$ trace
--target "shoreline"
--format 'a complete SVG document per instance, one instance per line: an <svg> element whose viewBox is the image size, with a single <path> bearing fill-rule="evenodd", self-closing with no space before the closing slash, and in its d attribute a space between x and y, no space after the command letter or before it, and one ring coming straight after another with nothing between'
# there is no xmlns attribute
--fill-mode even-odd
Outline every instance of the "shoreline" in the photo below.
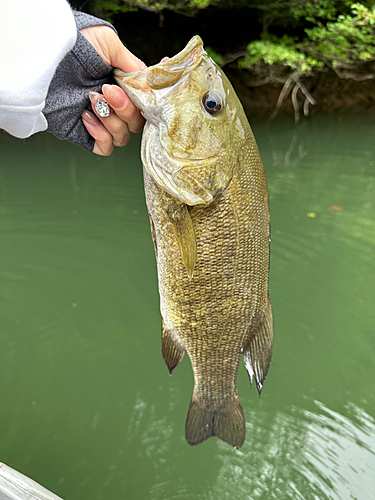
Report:
<svg viewBox="0 0 375 500"><path fill-rule="evenodd" d="M317 103L308 107L311 114L325 112L350 111L355 113L364 111L375 110L375 84L373 80L362 81L342 80L329 71L320 75L306 79L302 81ZM224 67L224 70L236 91L247 114L255 114L261 117L269 117L275 109L283 85L266 84L261 86L249 86L249 80L255 80L248 71ZM290 95L282 102L278 114L294 116L294 110ZM298 90L297 97L299 106L300 116L303 116L304 95Z"/></svg>

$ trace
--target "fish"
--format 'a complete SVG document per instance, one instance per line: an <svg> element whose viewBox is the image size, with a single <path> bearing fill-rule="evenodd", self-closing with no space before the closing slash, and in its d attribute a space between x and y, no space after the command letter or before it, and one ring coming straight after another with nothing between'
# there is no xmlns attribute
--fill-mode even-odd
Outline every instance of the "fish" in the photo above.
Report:
<svg viewBox="0 0 375 500"><path fill-rule="evenodd" d="M242 357L252 385L253 379L260 395L270 364L273 346L273 318L269 292L270 220L269 195L263 165L255 139L242 106L232 86L222 70L208 55L199 36L194 36L182 51L170 59L137 72L127 74L118 69L114 69L115 80L139 109L146 120L141 145L145 194L156 258L162 322L162 355L171 375L187 351L194 374L194 387L185 425L185 438L190 445L197 445L214 435L238 450L243 444L245 439L245 419L237 387L239 364Z"/></svg>

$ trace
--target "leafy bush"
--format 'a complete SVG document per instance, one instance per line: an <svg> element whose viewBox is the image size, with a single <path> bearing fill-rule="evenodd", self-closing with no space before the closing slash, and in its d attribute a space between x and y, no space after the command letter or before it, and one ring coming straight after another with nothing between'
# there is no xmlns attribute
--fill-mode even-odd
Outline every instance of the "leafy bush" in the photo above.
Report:
<svg viewBox="0 0 375 500"><path fill-rule="evenodd" d="M350 15L339 15L336 21L330 22L325 26L320 23L312 29L305 29L308 39L304 44L304 49L332 68L356 70L363 66L363 63L375 62L375 5L371 10L360 4L356 3L351 6L352 11Z"/></svg>
<svg viewBox="0 0 375 500"><path fill-rule="evenodd" d="M294 7L290 11L296 19L300 19L305 11L306 19L314 26L304 29L305 36L300 40L296 37L284 36L280 38L264 34L261 40L256 40L249 43L245 57L239 60L239 67L251 69L259 73L263 65L272 66L275 80L279 79L288 72L296 71L299 76L306 76L325 67L332 68L341 78L363 79L375 77L375 21L375 5L370 8L358 3L350 5L350 12L346 14L338 14L332 2L322 1L313 4L306 2L303 9Z"/></svg>
<svg viewBox="0 0 375 500"><path fill-rule="evenodd" d="M261 40L256 40L250 43L247 47L247 52L245 57L239 60L238 64L240 68L251 68L260 71L263 65L274 66L280 66L289 73L292 71L298 71L299 74L305 74L309 72L314 68L322 67L323 63L307 54L300 49L300 44L293 38L286 35L279 39L275 37L265 37ZM280 72L285 74L285 71Z"/></svg>
<svg viewBox="0 0 375 500"><path fill-rule="evenodd" d="M98 0L97 7L101 14L107 17L111 17L111 14L116 14L122 12L136 11L140 9L151 11L159 13L165 10L170 10L189 15L194 14L197 10L206 8L211 4L219 3L212 0Z"/></svg>

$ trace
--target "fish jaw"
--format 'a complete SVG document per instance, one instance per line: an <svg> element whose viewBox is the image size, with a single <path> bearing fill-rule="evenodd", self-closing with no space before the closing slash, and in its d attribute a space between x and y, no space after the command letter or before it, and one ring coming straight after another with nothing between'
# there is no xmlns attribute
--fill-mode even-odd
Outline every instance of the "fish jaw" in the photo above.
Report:
<svg viewBox="0 0 375 500"><path fill-rule="evenodd" d="M189 42L184 49L173 57L163 62L136 72L126 73L119 69L114 69L113 74L116 82L127 94L132 101L140 110L143 116L148 120L152 121L153 115L153 111L164 92L157 92L168 89L181 82L182 77L196 67L204 53L203 42L199 36L194 36Z"/></svg>
<svg viewBox="0 0 375 500"><path fill-rule="evenodd" d="M149 109L155 106L155 97L147 81L147 69L131 73L126 73L116 68L113 72L115 80L118 84L126 93L136 107L140 110L142 115L147 119L144 112L145 109Z"/></svg>

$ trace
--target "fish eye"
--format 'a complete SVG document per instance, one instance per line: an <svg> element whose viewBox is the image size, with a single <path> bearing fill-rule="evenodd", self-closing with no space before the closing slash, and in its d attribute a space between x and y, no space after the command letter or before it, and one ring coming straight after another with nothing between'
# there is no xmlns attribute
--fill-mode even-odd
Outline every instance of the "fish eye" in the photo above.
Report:
<svg viewBox="0 0 375 500"><path fill-rule="evenodd" d="M223 106L223 101L221 97L217 94L213 92L208 92L203 96L202 101L204 107L207 112L212 115L217 115L221 110Z"/></svg>

